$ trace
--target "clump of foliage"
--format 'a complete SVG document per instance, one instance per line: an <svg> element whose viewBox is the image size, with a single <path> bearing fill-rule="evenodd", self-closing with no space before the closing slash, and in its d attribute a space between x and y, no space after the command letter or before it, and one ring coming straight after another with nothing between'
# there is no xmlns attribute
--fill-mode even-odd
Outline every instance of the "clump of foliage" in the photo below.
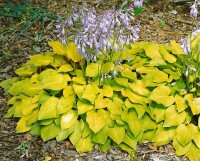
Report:
<svg viewBox="0 0 200 161"><path fill-rule="evenodd" d="M65 46L59 42L55 41L48 44L53 48L53 52L49 52L32 56L23 66L15 71L18 76L4 81L0 84L12 98L8 101L9 109L5 117L10 118L14 117L19 119L16 129L16 133L29 132L34 135L41 136L44 141L46 141L54 138L58 141L69 139L78 152L89 152L96 144L104 152L108 150L112 144L121 148L131 154L135 152L137 143L148 141L152 142L158 146L166 144L172 141L178 156L183 155L187 156L192 161L196 161L200 156L200 96L198 92L194 95L193 91L186 91L185 76L182 75L181 70L184 54L178 43L171 41L171 46L144 42L139 42L125 46L124 50L115 51L110 55L102 54L96 62L92 62L84 66L85 58L79 54L77 49L74 43L69 41Z"/></svg>

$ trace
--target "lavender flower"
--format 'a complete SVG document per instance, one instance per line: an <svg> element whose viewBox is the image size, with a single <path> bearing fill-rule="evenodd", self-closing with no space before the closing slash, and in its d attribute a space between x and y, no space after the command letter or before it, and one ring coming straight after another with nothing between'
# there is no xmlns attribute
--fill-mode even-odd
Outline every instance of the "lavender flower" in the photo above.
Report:
<svg viewBox="0 0 200 161"><path fill-rule="evenodd" d="M134 7L141 8L142 6L143 0L136 0L134 3Z"/></svg>
<svg viewBox="0 0 200 161"><path fill-rule="evenodd" d="M198 13L198 11L196 7L197 7L195 2L190 8L191 10L190 11L190 15L194 17L196 20Z"/></svg>
<svg viewBox="0 0 200 161"><path fill-rule="evenodd" d="M180 40L181 44L181 48L185 51L184 52L186 55L190 53L191 51L190 43L191 39L189 38L185 38Z"/></svg>

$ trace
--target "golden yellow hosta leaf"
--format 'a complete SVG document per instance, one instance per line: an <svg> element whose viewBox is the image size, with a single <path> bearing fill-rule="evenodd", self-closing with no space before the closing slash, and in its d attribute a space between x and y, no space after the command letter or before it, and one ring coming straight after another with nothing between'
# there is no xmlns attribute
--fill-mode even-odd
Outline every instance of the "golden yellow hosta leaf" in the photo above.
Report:
<svg viewBox="0 0 200 161"><path fill-rule="evenodd" d="M176 111L176 109L175 105L171 105L173 106L168 107L165 112L165 119L163 127L170 127L177 126L181 124L185 121L186 117L186 113L187 112L183 111L179 113Z"/></svg>
<svg viewBox="0 0 200 161"><path fill-rule="evenodd" d="M51 96L53 97L48 98L41 106L39 111L38 120L42 120L52 118L56 118L57 116L57 106L59 99L55 97Z"/></svg>
<svg viewBox="0 0 200 161"><path fill-rule="evenodd" d="M121 72L122 76L127 78L133 81L137 79L137 75L136 72L132 72L129 68L127 68Z"/></svg>
<svg viewBox="0 0 200 161"><path fill-rule="evenodd" d="M83 94L85 87L86 86L73 84L72 86L74 90L74 91L79 98L81 98Z"/></svg>
<svg viewBox="0 0 200 161"><path fill-rule="evenodd" d="M41 130L41 136L44 142L45 141L52 139L57 136L60 132L60 129L54 122L50 124L42 127Z"/></svg>
<svg viewBox="0 0 200 161"><path fill-rule="evenodd" d="M83 120L80 120L77 125L74 131L70 136L69 138L72 144L75 145L76 145L77 142L81 139L82 133L84 129L84 124Z"/></svg>
<svg viewBox="0 0 200 161"><path fill-rule="evenodd" d="M200 149L200 129L197 134L194 136L193 140L197 147Z"/></svg>
<svg viewBox="0 0 200 161"><path fill-rule="evenodd" d="M197 115L200 114L200 97L198 98L193 98L192 100L188 101L189 103L189 107L191 108L193 115Z"/></svg>
<svg viewBox="0 0 200 161"><path fill-rule="evenodd" d="M181 96L177 94L176 93L175 98L176 107L179 113L185 110L188 106L186 103L186 99Z"/></svg>
<svg viewBox="0 0 200 161"><path fill-rule="evenodd" d="M100 109L96 110L91 110L87 112L87 115L86 120L90 128L95 134L97 133L106 125L107 121L107 117L108 113L104 110L103 109Z"/></svg>
<svg viewBox="0 0 200 161"><path fill-rule="evenodd" d="M39 109L38 108L34 110L30 115L26 117L26 124L29 125L30 125L38 121L38 117Z"/></svg>
<svg viewBox="0 0 200 161"><path fill-rule="evenodd" d="M39 54L31 56L30 57L31 63L32 63L36 66L46 66L50 64L53 60L54 58L53 59L53 54L51 53L48 53L44 54Z"/></svg>
<svg viewBox="0 0 200 161"><path fill-rule="evenodd" d="M61 98L58 103L57 106L57 113L58 115L61 114L65 113L72 109L73 105L75 101L76 96L74 95L76 94L73 94L67 97L61 97Z"/></svg>
<svg viewBox="0 0 200 161"><path fill-rule="evenodd" d="M52 47L54 52L57 54L62 55L66 55L66 47L59 41L51 41L53 42L48 42L48 45Z"/></svg>
<svg viewBox="0 0 200 161"><path fill-rule="evenodd" d="M135 150L136 150L137 145L137 141L135 139L130 137L129 135L125 134L125 136L123 140L123 142L127 144L129 146Z"/></svg>
<svg viewBox="0 0 200 161"><path fill-rule="evenodd" d="M111 101L111 100L107 98L103 98L103 96L104 95L100 94L96 97L95 102L95 109L99 109L107 107L107 106Z"/></svg>
<svg viewBox="0 0 200 161"><path fill-rule="evenodd" d="M196 125L191 124L187 125L187 126L183 124L181 124L177 127L176 132L176 138L179 143L182 147L184 147L189 143L191 142L194 137L198 132L198 127L194 126Z"/></svg>
<svg viewBox="0 0 200 161"><path fill-rule="evenodd" d="M72 86L66 86L63 90L63 96L66 97L67 97L73 94L74 92Z"/></svg>
<svg viewBox="0 0 200 161"><path fill-rule="evenodd" d="M92 140L93 142L101 144L105 144L108 137L109 129L107 125L102 128L104 129L101 129L98 133L94 134L93 133Z"/></svg>
<svg viewBox="0 0 200 161"><path fill-rule="evenodd" d="M162 58L159 51L159 45L157 44L146 42L141 42L140 44L143 49L145 50L146 56L150 57L151 59L156 58Z"/></svg>
<svg viewBox="0 0 200 161"><path fill-rule="evenodd" d="M156 101L158 103L162 104L166 107L167 107L173 104L174 102L174 98L173 96L169 96L170 92L171 94L171 89L169 87L162 85L157 87L151 92L153 93L151 93L149 98L152 100Z"/></svg>
<svg viewBox="0 0 200 161"><path fill-rule="evenodd" d="M170 54L168 50L167 52L166 48L165 50L164 47L161 47L160 49L160 53L163 59L170 63L175 63L177 59L174 55Z"/></svg>
<svg viewBox="0 0 200 161"><path fill-rule="evenodd" d="M86 76L92 77L96 77L100 74L100 70L101 68L100 64L96 63L91 63L87 65L86 70Z"/></svg>
<svg viewBox="0 0 200 161"><path fill-rule="evenodd" d="M34 65L26 65L22 67L17 69L16 71L15 69L15 72L17 75L26 77L32 75L34 73L36 73L37 69L38 68Z"/></svg>
<svg viewBox="0 0 200 161"><path fill-rule="evenodd" d="M185 154L186 157L191 161L198 161L200 158L200 148L198 148L193 142L191 146L191 147L188 153Z"/></svg>
<svg viewBox="0 0 200 161"><path fill-rule="evenodd" d="M69 64L65 64L61 66L58 70L58 72L68 72L73 70L72 66Z"/></svg>
<svg viewBox="0 0 200 161"><path fill-rule="evenodd" d="M187 152L191 149L192 143L193 142L189 142L186 146L183 146L177 141L176 136L173 141L173 147L174 147L176 151L176 155L179 156L186 155L184 154L189 153Z"/></svg>
<svg viewBox="0 0 200 161"><path fill-rule="evenodd" d="M87 152L91 151L94 145L94 144L91 140L91 135L90 135L85 138L81 138L75 145L77 151L81 153Z"/></svg>
<svg viewBox="0 0 200 161"><path fill-rule="evenodd" d="M66 51L66 55L68 59L70 59L74 62L78 62L83 59L83 56L82 55L78 53L77 47L75 46L74 42L68 42L65 49Z"/></svg>
<svg viewBox="0 0 200 161"><path fill-rule="evenodd" d="M61 131L60 132L56 137L56 139L58 142L64 140L69 137L69 135L73 133L78 126L79 125L79 121L77 120L73 125L66 129Z"/></svg>
<svg viewBox="0 0 200 161"><path fill-rule="evenodd" d="M182 50L181 48L181 44L177 43L173 40L170 41L171 46L171 50L173 54L177 55L184 54L183 48Z"/></svg>
<svg viewBox="0 0 200 161"><path fill-rule="evenodd" d="M90 84L88 84L85 89L82 95L82 98L86 99L92 103L93 104L94 104L96 97L99 92L99 90L98 86Z"/></svg>
<svg viewBox="0 0 200 161"><path fill-rule="evenodd" d="M80 115L85 113L89 111L94 108L94 105L90 104L91 103L86 103L79 100L78 100L77 104L78 114Z"/></svg>
<svg viewBox="0 0 200 161"><path fill-rule="evenodd" d="M73 77L72 80L74 83L79 84L86 84L86 80L82 77Z"/></svg>
<svg viewBox="0 0 200 161"><path fill-rule="evenodd" d="M145 131L155 129L157 128L157 126L156 122L152 120L152 119L149 115L145 114L142 118L143 124L143 130Z"/></svg>
<svg viewBox="0 0 200 161"><path fill-rule="evenodd" d="M102 92L105 97L112 97L113 95L113 91L112 87L108 85L104 85L103 87L103 91Z"/></svg>
<svg viewBox="0 0 200 161"><path fill-rule="evenodd" d="M107 63L102 64L101 70L101 74L108 74L114 66L114 64L110 62L105 62Z"/></svg>
<svg viewBox="0 0 200 161"><path fill-rule="evenodd" d="M16 129L16 133L20 133L29 131L31 129L31 125L27 125L26 122L26 117L21 117L17 124Z"/></svg>
<svg viewBox="0 0 200 161"><path fill-rule="evenodd" d="M64 130L71 127L77 120L78 116L78 112L74 110L71 110L61 116L61 130Z"/></svg>
<svg viewBox="0 0 200 161"><path fill-rule="evenodd" d="M106 152L110 149L111 143L111 139L109 137L104 144L99 144L99 149L100 147L101 151Z"/></svg>
<svg viewBox="0 0 200 161"><path fill-rule="evenodd" d="M123 111L121 116L122 120L128 123L129 127L129 128L136 138L142 130L142 126L141 122L138 118L137 112L133 109L132 108L129 112L127 111Z"/></svg>
<svg viewBox="0 0 200 161"><path fill-rule="evenodd" d="M175 136L176 128L172 127L168 128L163 128L163 126L164 125L160 124L159 123L158 128L152 141L154 142L156 146L160 146L166 144L167 144L171 141L173 140L174 136Z"/></svg>
<svg viewBox="0 0 200 161"><path fill-rule="evenodd" d="M143 96L148 96L150 93L150 91L146 88L144 84L141 80L138 80L133 83L128 83L129 86L131 90L132 90L136 93Z"/></svg>
<svg viewBox="0 0 200 161"><path fill-rule="evenodd" d="M153 78L153 82L157 83L168 82L169 82L168 79L169 81L168 77L168 73L167 75L166 73L161 71L157 71L157 73L156 71Z"/></svg>
<svg viewBox="0 0 200 161"><path fill-rule="evenodd" d="M113 141L119 145L124 139L125 135L125 128L124 127L120 127L116 125L112 128L109 128L109 136Z"/></svg>

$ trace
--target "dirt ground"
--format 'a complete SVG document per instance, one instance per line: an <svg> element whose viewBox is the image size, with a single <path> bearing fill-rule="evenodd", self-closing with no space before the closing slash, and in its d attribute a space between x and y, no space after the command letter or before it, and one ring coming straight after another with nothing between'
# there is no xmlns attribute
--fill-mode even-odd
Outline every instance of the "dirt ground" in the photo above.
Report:
<svg viewBox="0 0 200 161"><path fill-rule="evenodd" d="M60 161L124 161L132 160L137 161L187 161L186 157L176 157L174 153L175 151L171 144L160 147L156 147L149 143L145 143L138 145L136 154L137 158L131 159L127 153L116 147L112 147L107 153L102 153L96 146L92 152L81 154L77 153L69 141L63 141L58 143L54 140L43 142L41 138L32 136L28 133L18 134L15 133L16 121L13 119L3 119L8 107L6 103L10 96L5 95L3 89L0 87L0 161L41 161L45 160ZM57 40L55 31L54 33L56 21L47 18L44 25L45 29L41 39L38 43L35 39L36 35L41 31L41 22L39 22L30 27L23 35L19 35L21 29L20 26L20 22L23 23L23 20L10 17L0 16L0 82L15 75L14 71L22 65L28 58L28 56L37 53L41 53L45 51L52 50L48 47L47 42L53 40ZM188 36L199 20L193 20L189 15L189 7L192 3L186 3L176 4L169 1L171 0L166 1L156 0L151 0L144 4L144 9L140 15L136 17L136 21L141 23L140 41L148 41L167 44L171 40L179 41L180 39ZM69 2L62 0L39 0L37 4L45 5L50 9L52 13L63 15L67 8ZM114 2L110 0L102 3L99 7L103 9L109 8L112 4ZM0 6L5 5L5 2L0 2ZM82 3L78 3L79 6ZM90 5L94 5L92 2Z"/></svg>

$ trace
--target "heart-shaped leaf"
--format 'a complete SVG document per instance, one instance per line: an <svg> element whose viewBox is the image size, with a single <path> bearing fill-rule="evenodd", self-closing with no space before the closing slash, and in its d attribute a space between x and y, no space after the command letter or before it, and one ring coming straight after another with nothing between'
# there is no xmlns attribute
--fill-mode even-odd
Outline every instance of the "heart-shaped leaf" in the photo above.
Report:
<svg viewBox="0 0 200 161"><path fill-rule="evenodd" d="M65 64L61 66L58 70L58 72L68 72L73 70L72 66L69 64Z"/></svg>
<svg viewBox="0 0 200 161"><path fill-rule="evenodd" d="M55 97L51 97L49 98L41 105L38 116L38 120L42 120L52 118L56 118L57 116L57 109L56 107L58 103L59 99Z"/></svg>
<svg viewBox="0 0 200 161"><path fill-rule="evenodd" d="M198 161L200 158L200 149L194 144L192 144L190 149L188 153L184 155L191 161Z"/></svg>
<svg viewBox="0 0 200 161"><path fill-rule="evenodd" d="M60 129L54 122L49 125L45 126L44 125L41 129L41 136L44 142L45 141L52 139L57 136L60 132Z"/></svg>
<svg viewBox="0 0 200 161"><path fill-rule="evenodd" d="M66 47L59 41L51 41L53 42L48 42L48 45L52 47L54 52L57 54L61 55L65 55L66 53Z"/></svg>
<svg viewBox="0 0 200 161"><path fill-rule="evenodd" d="M125 131L124 127L120 127L116 125L112 128L109 128L109 136L113 141L119 145L124 139L125 135Z"/></svg>
<svg viewBox="0 0 200 161"><path fill-rule="evenodd" d="M78 116L78 112L74 110L70 110L70 111L66 113L61 116L61 130L64 130L71 127L77 120Z"/></svg>
<svg viewBox="0 0 200 161"><path fill-rule="evenodd" d="M77 106L78 110L78 114L80 115L85 113L89 111L94 108L94 107L95 106L90 103L83 102L79 100L78 101Z"/></svg>
<svg viewBox="0 0 200 161"><path fill-rule="evenodd" d="M81 138L75 145L77 151L81 153L87 152L91 151L94 145L94 144L91 140L91 135L90 135L85 138Z"/></svg>
<svg viewBox="0 0 200 161"><path fill-rule="evenodd" d="M101 144L105 144L106 141L108 137L109 129L107 125L102 128L104 129L101 129L98 133L94 134L93 133L92 140L93 142Z"/></svg>
<svg viewBox="0 0 200 161"><path fill-rule="evenodd" d="M86 76L93 77L97 77L100 73L100 64L96 63L89 63L91 64L87 65L86 70Z"/></svg>
<svg viewBox="0 0 200 161"><path fill-rule="evenodd" d="M17 124L16 129L16 133L20 133L29 131L31 129L31 125L27 125L26 122L26 117L21 117Z"/></svg>
<svg viewBox="0 0 200 161"><path fill-rule="evenodd" d="M106 125L107 121L107 113L106 111L102 109L97 109L99 110L91 110L87 112L87 115L86 120L89 125L90 129L95 133L97 133Z"/></svg>
<svg viewBox="0 0 200 161"><path fill-rule="evenodd" d="M34 55L30 57L31 63L32 63L36 66L46 66L50 64L53 60L53 54L51 53L48 53L44 54L40 54Z"/></svg>
<svg viewBox="0 0 200 161"><path fill-rule="evenodd" d="M192 143L193 142L190 142L185 146L184 147L178 142L176 138L174 138L173 143L173 147L174 147L176 151L176 154L177 156L181 156L187 154L190 149L191 149Z"/></svg>
<svg viewBox="0 0 200 161"><path fill-rule="evenodd" d="M167 107L173 104L174 102L174 98L173 96L169 96L170 92L171 94L171 89L169 87L162 85L160 86L159 86L152 91L152 93L151 93L149 98L154 101L155 101L160 104L162 104L166 107Z"/></svg>

